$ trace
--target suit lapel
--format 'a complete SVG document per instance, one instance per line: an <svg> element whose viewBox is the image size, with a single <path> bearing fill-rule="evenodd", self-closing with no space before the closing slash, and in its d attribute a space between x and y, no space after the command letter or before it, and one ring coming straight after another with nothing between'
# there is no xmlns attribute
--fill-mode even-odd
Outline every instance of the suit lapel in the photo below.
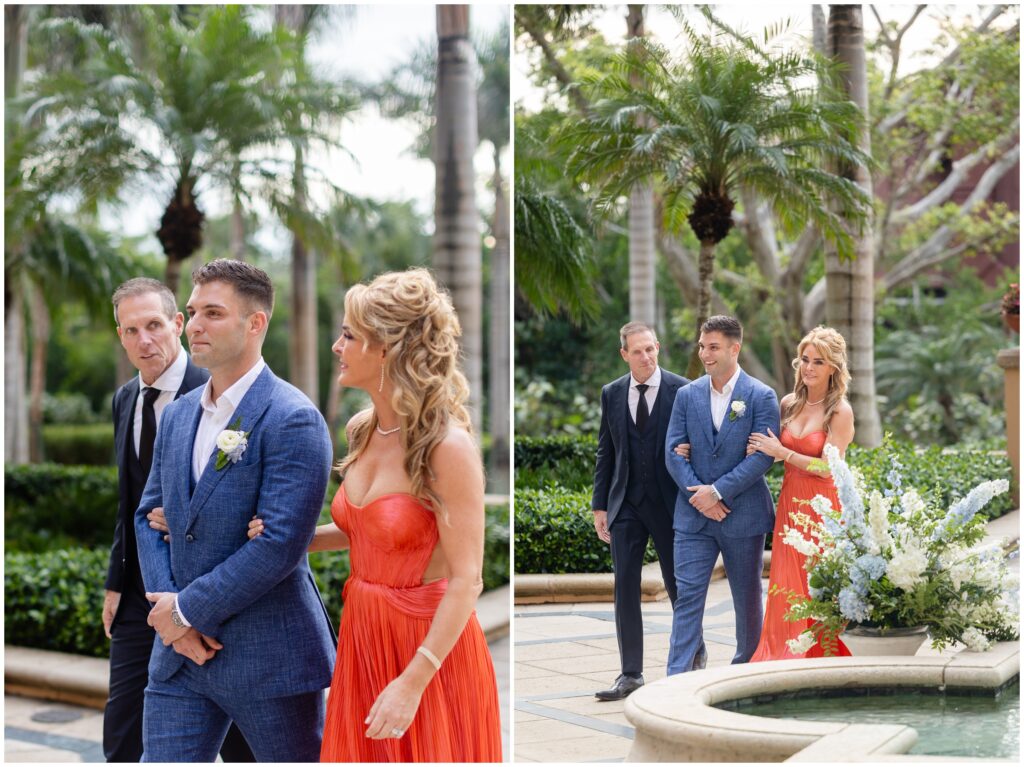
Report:
<svg viewBox="0 0 1024 767"><path fill-rule="evenodd" d="M265 367L242 399L229 422L229 426L238 423L237 429L251 433L270 403L272 392L276 384L276 378L269 367ZM219 471L215 467L217 451L215 449L209 458L196 486L190 502L187 529L191 527L199 511L222 479L230 473L232 464L230 463ZM195 435L199 421L198 417L192 432L192 444L194 445ZM191 461L188 468L191 476Z"/></svg>
<svg viewBox="0 0 1024 767"><path fill-rule="evenodd" d="M716 447L720 446L736 424L741 421L750 419L749 402L750 383L745 373L741 371L740 375L734 388L720 429L715 442ZM730 416L732 402L741 401L747 404L748 408L742 415L731 420Z"/></svg>
<svg viewBox="0 0 1024 767"><path fill-rule="evenodd" d="M658 440L657 445L659 456L663 451L669 422L678 386L667 381L667 377L663 370L661 384L658 388L655 403L655 413L657 413Z"/></svg>
<svg viewBox="0 0 1024 767"><path fill-rule="evenodd" d="M119 426L120 433L124 435L124 443L122 447L121 465L127 469L129 461L136 457L134 446L134 416L140 389L137 376L132 380L130 389L126 392L125 397L127 406L121 409Z"/></svg>
<svg viewBox="0 0 1024 767"><path fill-rule="evenodd" d="M710 376L705 375L697 381L694 390L698 399L697 408L702 429L708 445L715 445L715 438L711 410L710 387L711 387Z"/></svg>
<svg viewBox="0 0 1024 767"><path fill-rule="evenodd" d="M628 392L630 384L630 376L627 374L614 389L612 405L612 411L619 427L619 433L625 437L629 428L628 407Z"/></svg>

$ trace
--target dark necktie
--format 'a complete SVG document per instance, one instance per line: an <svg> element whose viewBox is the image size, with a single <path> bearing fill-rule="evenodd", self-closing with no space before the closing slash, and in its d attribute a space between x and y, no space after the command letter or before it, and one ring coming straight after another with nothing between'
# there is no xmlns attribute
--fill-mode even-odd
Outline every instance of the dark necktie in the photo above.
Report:
<svg viewBox="0 0 1024 767"><path fill-rule="evenodd" d="M151 469L156 431L156 419L154 405L162 391L152 387L147 387L144 393L144 400L142 412L142 424L139 448L139 459L147 478Z"/></svg>
<svg viewBox="0 0 1024 767"><path fill-rule="evenodd" d="M642 432L645 430L649 416L649 410L645 394L650 385L644 384L638 384L636 388L639 394L639 399L637 404L636 417L635 421L638 431Z"/></svg>

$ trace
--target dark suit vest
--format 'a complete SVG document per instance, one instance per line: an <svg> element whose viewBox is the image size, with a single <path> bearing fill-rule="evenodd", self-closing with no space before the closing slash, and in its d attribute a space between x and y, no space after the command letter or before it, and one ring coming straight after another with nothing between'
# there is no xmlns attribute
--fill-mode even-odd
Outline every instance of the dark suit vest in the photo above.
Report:
<svg viewBox="0 0 1024 767"><path fill-rule="evenodd" d="M658 423L657 416L660 402L663 398L657 397L643 432L637 428L627 406L626 422L627 426L629 471L625 495L625 500L634 506L641 504L646 496L650 500L657 501L661 506L661 499L656 472L658 468L657 456L658 450Z"/></svg>

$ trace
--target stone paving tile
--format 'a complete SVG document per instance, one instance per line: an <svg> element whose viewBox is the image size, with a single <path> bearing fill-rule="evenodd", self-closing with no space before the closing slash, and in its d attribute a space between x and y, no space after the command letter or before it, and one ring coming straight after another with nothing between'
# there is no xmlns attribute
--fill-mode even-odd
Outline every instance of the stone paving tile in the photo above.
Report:
<svg viewBox="0 0 1024 767"><path fill-rule="evenodd" d="M617 674L620 669L620 662L618 653L599 653L595 650L593 654L574 657L531 661L530 665L537 668L546 669L550 672L557 672L577 675L586 674L592 674L596 672L613 672Z"/></svg>
<svg viewBox="0 0 1024 767"><path fill-rule="evenodd" d="M614 622L606 621L576 615L546 618L542 620L542 627L530 626L534 632L546 638L569 638L579 635L585 635L614 633Z"/></svg>
<svg viewBox="0 0 1024 767"><path fill-rule="evenodd" d="M516 725L516 738L517 746L538 742L549 742L555 739L567 739L591 735L595 732L588 728L552 719L540 719Z"/></svg>
<svg viewBox="0 0 1024 767"><path fill-rule="evenodd" d="M515 690L517 699L539 695L546 695L558 693L569 693L592 694L592 690L603 689L603 687L595 687L595 680L580 676L560 675L549 675L545 677L532 679L516 680ZM603 678L605 688L609 680Z"/></svg>
<svg viewBox="0 0 1024 767"><path fill-rule="evenodd" d="M551 672L549 669L541 668L525 663L517 662L515 665L515 677L517 681L551 676Z"/></svg>
<svg viewBox="0 0 1024 767"><path fill-rule="evenodd" d="M575 697L535 701L536 705L568 712L596 717L613 713L623 713L625 701L601 701L592 695Z"/></svg>
<svg viewBox="0 0 1024 767"><path fill-rule="evenodd" d="M546 717L530 712L518 710L514 712L514 720L518 728L520 723L525 722L544 720Z"/></svg>
<svg viewBox="0 0 1024 767"><path fill-rule="evenodd" d="M517 731L516 761L567 762L598 761L619 761L625 758L632 744L631 739L594 732L589 732L583 737L572 737L550 741L519 744Z"/></svg>
<svg viewBox="0 0 1024 767"><path fill-rule="evenodd" d="M573 657L586 655L592 653L596 644L589 642L555 642L527 645L517 644L516 651L516 662L531 662L544 659ZM616 641L612 639L612 646L608 649L617 651ZM602 642L607 640L596 640Z"/></svg>

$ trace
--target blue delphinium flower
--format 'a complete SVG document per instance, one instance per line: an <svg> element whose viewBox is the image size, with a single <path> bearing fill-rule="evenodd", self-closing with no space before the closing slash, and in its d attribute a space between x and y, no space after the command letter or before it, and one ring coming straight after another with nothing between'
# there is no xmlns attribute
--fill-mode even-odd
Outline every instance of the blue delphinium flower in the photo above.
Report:
<svg viewBox="0 0 1024 767"><path fill-rule="evenodd" d="M864 509L863 502L857 491L852 473L846 463L840 458L838 450L828 443L825 447L825 452L837 491L838 497L841 505L842 517L847 532L857 545L863 548L867 548L867 543L864 539L867 532L864 519Z"/></svg>
<svg viewBox="0 0 1024 767"><path fill-rule="evenodd" d="M936 527L931 536L932 540L943 540L954 530L968 523L980 509L986 505L994 496L1008 491L1009 484L1007 480L1001 479L981 483L970 491L967 496L954 503L950 508L945 516Z"/></svg>
<svg viewBox="0 0 1024 767"><path fill-rule="evenodd" d="M903 513L902 505L900 501L902 490L902 477L901 475L902 467L896 455L892 455L890 459L891 468L887 476L889 487L885 489L884 494L885 497L894 499L891 509L896 513Z"/></svg>
<svg viewBox="0 0 1024 767"><path fill-rule="evenodd" d="M863 598L850 588L845 588L840 591L838 597L840 612L845 618L858 623L867 620L870 614L871 607Z"/></svg>
<svg viewBox="0 0 1024 767"><path fill-rule="evenodd" d="M878 580L884 573L886 569L886 559L881 556L868 554L864 554L855 561L852 568L854 572L862 572L869 580L874 581Z"/></svg>

